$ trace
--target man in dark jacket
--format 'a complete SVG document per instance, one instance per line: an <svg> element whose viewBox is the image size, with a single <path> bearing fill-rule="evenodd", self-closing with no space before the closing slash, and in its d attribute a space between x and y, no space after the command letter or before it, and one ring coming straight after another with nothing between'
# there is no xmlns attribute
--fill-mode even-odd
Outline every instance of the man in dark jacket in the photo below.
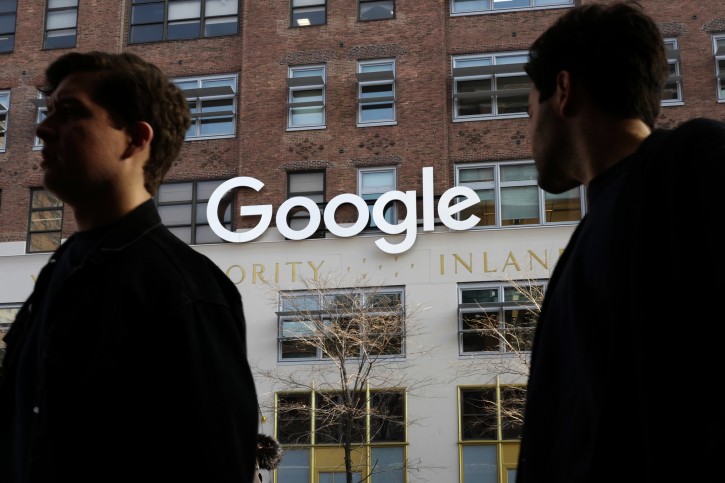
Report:
<svg viewBox="0 0 725 483"><path fill-rule="evenodd" d="M52 256L39 275L35 288L6 336L7 350L0 381L0 482L82 482L183 481L249 483L255 476L255 456L258 432L256 391L247 359L245 327L240 292L217 266L176 238L162 224L151 197L179 152L191 119L183 95L158 69L134 54L69 53L55 60L46 71L47 116L36 130L44 144L41 165L45 187L72 208L78 229Z"/></svg>
<svg viewBox="0 0 725 483"><path fill-rule="evenodd" d="M545 295L534 341L517 477L517 483L560 483L708 481L723 451L724 406L715 389L723 378L723 360L719 346L725 336L719 307L706 294L722 285L722 238L714 234L723 212L722 181L725 177L725 123L706 119L691 119L670 130L654 129L669 68L658 24L633 2L588 3L571 9L534 42L526 69L534 84L529 100L533 153L541 188L553 194L586 185L588 209L557 263Z"/></svg>

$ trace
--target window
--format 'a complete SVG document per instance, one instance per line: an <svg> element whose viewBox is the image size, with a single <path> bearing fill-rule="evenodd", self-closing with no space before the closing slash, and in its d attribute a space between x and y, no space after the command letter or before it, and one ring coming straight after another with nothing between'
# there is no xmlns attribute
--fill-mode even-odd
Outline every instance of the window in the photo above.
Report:
<svg viewBox="0 0 725 483"><path fill-rule="evenodd" d="M192 39L203 37L211 37L238 34L238 0L132 0L130 36L129 43L155 42L169 40Z"/></svg>
<svg viewBox="0 0 725 483"><path fill-rule="evenodd" d="M10 96L10 91L0 91L0 152L5 151L6 146L6 142L7 126L9 106Z"/></svg>
<svg viewBox="0 0 725 483"><path fill-rule="evenodd" d="M673 105L682 104L683 97L682 94L682 88L680 68L680 54L677 39L664 39L667 56L669 69L669 76L664 87L662 99L662 105Z"/></svg>
<svg viewBox="0 0 725 483"><path fill-rule="evenodd" d="M155 198L162 221L170 231L187 244L199 244L220 243L224 242L209 227L207 216L207 202L213 192L224 180L211 180L209 181L177 182L161 184ZM219 219L223 226L231 230L231 196L229 192L219 205Z"/></svg>
<svg viewBox="0 0 725 483"><path fill-rule="evenodd" d="M185 139L232 137L235 133L237 75L231 75L227 76L213 76L193 78L174 79L174 83L183 91L189 105L192 121Z"/></svg>
<svg viewBox="0 0 725 483"><path fill-rule="evenodd" d="M304 27L318 25L326 24L326 0L291 0L291 27Z"/></svg>
<svg viewBox="0 0 725 483"><path fill-rule="evenodd" d="M300 197L307 197L319 205L321 214L325 199L325 171L306 171L304 172L292 172L288 173L288 194L287 198ZM310 213L304 208L300 207L295 211L291 212L287 221L289 226L294 230L303 230L310 222ZM325 229L321 226L317 231L308 238L324 238L325 234Z"/></svg>
<svg viewBox="0 0 725 483"><path fill-rule="evenodd" d="M577 222L581 219L584 208L584 187L578 187L560 194L550 194L540 189L537 184L537 169L532 161L460 165L456 167L456 184L460 186L468 186L478 194L480 202L462 211L460 217L466 219L473 214L481 219L476 226L483 228L495 228L511 226L560 224Z"/></svg>
<svg viewBox="0 0 725 483"><path fill-rule="evenodd" d="M528 97L531 87L531 82L523 67L528 60L528 52L495 54L453 57L453 121L472 120L506 117L523 117L527 115Z"/></svg>
<svg viewBox="0 0 725 483"><path fill-rule="evenodd" d="M35 128L43 121L47 115L47 101L45 96L46 95L39 91L38 90L36 99L33 101L36 107L35 124ZM42 148L43 144L42 140L36 135L34 139L33 149L38 149Z"/></svg>
<svg viewBox="0 0 725 483"><path fill-rule="evenodd" d="M395 60L377 60L373 61L358 61L358 126L394 124L396 119L395 106Z"/></svg>
<svg viewBox="0 0 725 483"><path fill-rule="evenodd" d="M324 128L325 122L325 66L308 66L290 67L287 81L289 90L288 101L288 129L315 129Z"/></svg>
<svg viewBox="0 0 725 483"><path fill-rule="evenodd" d="M722 36L714 37L714 48L716 65L717 85L718 100L725 103L725 35Z"/></svg>
<svg viewBox="0 0 725 483"><path fill-rule="evenodd" d="M518 450L522 426L525 395L525 387L515 385L501 385L497 382L496 386L490 386L460 389L459 398L459 413L461 433L460 438L460 447L462 463L462 483L498 483L499 468L510 477L516 471Z"/></svg>
<svg viewBox="0 0 725 483"><path fill-rule="evenodd" d="M0 0L0 53L12 52L14 50L14 46L16 22L17 0Z"/></svg>
<svg viewBox="0 0 725 483"><path fill-rule="evenodd" d="M396 189L396 168L366 168L359 170L358 187L359 185L359 196L367 202L370 214L369 229L375 229L376 226L372 218L372 213L374 202L383 194ZM391 203L386 206L384 212L386 221L392 224L396 223L397 218L397 214L395 205Z"/></svg>
<svg viewBox="0 0 725 483"><path fill-rule="evenodd" d="M470 14L485 13L495 11L538 8L570 6L574 5L574 0L451 0L451 12L453 15L458 14Z"/></svg>
<svg viewBox="0 0 725 483"><path fill-rule="evenodd" d="M459 302L458 309L459 329L458 333L460 354L477 354L485 352L506 353L511 352L518 353L530 351L533 342L534 330L539 314L539 309L545 289L545 282L509 284L466 284L459 286Z"/></svg>
<svg viewBox="0 0 725 483"><path fill-rule="evenodd" d="M334 391L277 393L276 435L283 448L282 460L278 468L278 481L298 482L321 481L342 481L339 468L344 467L343 455L339 448L343 435L344 414L353 414L352 440L357 447L353 454L353 471L362 474L373 472L369 481L373 483L401 483L405 481L406 402L405 391L400 389L375 389L355 394L352 404L345 404L340 392ZM310 481L310 468L315 476Z"/></svg>
<svg viewBox="0 0 725 483"><path fill-rule="evenodd" d="M404 354L404 312L403 289L384 287L376 289L329 290L314 293L304 291L283 293L280 297L280 310L278 314L278 360L283 361L320 360L338 360L387 356L399 356Z"/></svg>
<svg viewBox="0 0 725 483"><path fill-rule="evenodd" d="M21 308L22 304L0 304L0 364L1 366L6 350L6 346L3 339Z"/></svg>
<svg viewBox="0 0 725 483"><path fill-rule="evenodd" d="M71 48L76 46L77 22L78 0L48 0L47 4L45 34L44 49L50 49Z"/></svg>
<svg viewBox="0 0 725 483"><path fill-rule="evenodd" d="M358 14L358 19L361 21L378 20L391 19L395 17L394 0L358 0L358 5L359 9Z"/></svg>
<svg viewBox="0 0 725 483"><path fill-rule="evenodd" d="M63 203L56 196L42 188L31 189L30 198L28 232L26 246L27 253L45 252L49 252L53 251L59 247L61 243L61 237L63 214Z"/></svg>

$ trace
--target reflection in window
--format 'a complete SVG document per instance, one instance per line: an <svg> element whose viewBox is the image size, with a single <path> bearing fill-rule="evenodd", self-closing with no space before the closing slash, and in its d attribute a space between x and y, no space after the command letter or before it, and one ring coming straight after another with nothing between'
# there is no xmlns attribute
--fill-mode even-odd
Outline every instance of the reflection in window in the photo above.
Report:
<svg viewBox="0 0 725 483"><path fill-rule="evenodd" d="M714 43L714 47L716 67L718 100L725 101L725 36L718 36L713 39Z"/></svg>
<svg viewBox="0 0 725 483"><path fill-rule="evenodd" d="M574 5L574 0L451 0L451 14L471 14L505 10L568 6Z"/></svg>
<svg viewBox="0 0 725 483"><path fill-rule="evenodd" d="M133 0L131 14L130 43L157 42L167 40L175 40L232 35L238 33L238 0Z"/></svg>
<svg viewBox="0 0 725 483"><path fill-rule="evenodd" d="M358 17L360 21L393 19L395 13L394 4L394 0L359 0L358 2L359 8Z"/></svg>
<svg viewBox="0 0 725 483"><path fill-rule="evenodd" d="M511 162L462 165L456 167L457 185L469 187L477 193L480 202L462 211L460 217L465 220L473 214L481 219L476 226L483 227L498 227L566 223L578 222L582 218L584 198L582 186L557 195L544 192L538 187L536 167L533 162Z"/></svg>
<svg viewBox="0 0 725 483"><path fill-rule="evenodd" d="M45 252L49 252L53 251L59 247L61 243L61 238L63 215L63 202L53 194L46 190L41 188L33 188L30 193L29 221L26 248L27 253Z"/></svg>
<svg viewBox="0 0 725 483"><path fill-rule="evenodd" d="M235 74L228 76L214 76L195 78L174 79L174 83L183 91L188 103L192 121L186 135L186 140L204 138L229 137L234 135L235 131L236 109L236 94L237 78Z"/></svg>
<svg viewBox="0 0 725 483"><path fill-rule="evenodd" d="M475 120L496 117L524 117L527 113L531 82L524 70L524 65L528 60L528 52L459 56L453 58L453 120Z"/></svg>
<svg viewBox="0 0 725 483"><path fill-rule="evenodd" d="M47 0L44 49L54 49L75 47L76 43L78 0Z"/></svg>
<svg viewBox="0 0 725 483"><path fill-rule="evenodd" d="M0 53L12 52L14 49L16 22L17 0L0 0Z"/></svg>
<svg viewBox="0 0 725 483"><path fill-rule="evenodd" d="M326 24L326 0L292 0L291 5L291 27L303 27Z"/></svg>
<svg viewBox="0 0 725 483"><path fill-rule="evenodd" d="M6 146L7 125L8 115L10 96L10 91L0 91L0 152L4 151Z"/></svg>
<svg viewBox="0 0 725 483"><path fill-rule="evenodd" d="M223 243L222 239L212 231L207 218L207 209L208 201L212 193L224 180L213 180L209 181L179 182L165 183L161 184L155 197L159 213L164 224L169 230L187 244L198 244ZM227 230L231 230L231 193L226 194L219 206L219 221Z"/></svg>

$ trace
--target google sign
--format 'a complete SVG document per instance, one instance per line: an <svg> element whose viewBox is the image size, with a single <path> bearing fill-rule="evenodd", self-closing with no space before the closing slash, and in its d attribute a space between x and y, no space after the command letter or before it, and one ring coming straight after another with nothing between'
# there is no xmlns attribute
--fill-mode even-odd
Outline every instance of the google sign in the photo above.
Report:
<svg viewBox="0 0 725 483"><path fill-rule="evenodd" d="M323 216L326 229L335 236L346 238L357 235L368 225L370 214L367 203L359 196L347 193L336 196L328 202L322 216L316 203L307 197L291 197L278 208L275 220L277 229L281 235L290 240L304 240L318 230ZM411 248L415 241L417 233L417 214L416 191L390 191L383 194L375 201L372 211L373 222L384 234L395 235L405 233L405 238L394 245L382 237L375 241L379 249L390 254L399 254ZM261 216L260 222L252 229L242 232L231 232L222 225L218 217L218 207L224 195L232 189L242 187L251 188L259 192L265 184L252 177L237 177L223 182L212 194L207 205L207 216L210 227L219 237L229 242L240 243L251 241L257 238L269 228L273 211L272 205L241 206L239 216ZM446 227L455 230L467 230L476 225L481 218L473 215L464 220L456 220L455 215L479 202L478 195L470 188L463 186L455 186L442 193L437 206L437 216ZM422 171L423 189L423 231L434 231L434 203L433 167L423 167ZM286 221L290 211L301 206L309 212L309 223L303 229L293 230ZM406 217L395 224L389 223L384 217L384 207L394 201L402 202L406 209ZM349 226L341 226L335 219L336 209L345 204L351 204L357 211L357 220Z"/></svg>

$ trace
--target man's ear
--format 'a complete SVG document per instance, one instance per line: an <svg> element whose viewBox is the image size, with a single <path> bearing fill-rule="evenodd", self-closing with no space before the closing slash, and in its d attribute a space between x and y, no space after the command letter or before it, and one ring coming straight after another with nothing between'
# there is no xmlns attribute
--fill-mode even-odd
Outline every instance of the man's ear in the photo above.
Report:
<svg viewBox="0 0 725 483"><path fill-rule="evenodd" d="M574 114L576 110L576 97L574 91L573 79L570 72L564 70L558 73L556 79L556 90L555 94L559 113L562 117L568 117Z"/></svg>
<svg viewBox="0 0 725 483"><path fill-rule="evenodd" d="M129 143L125 152L124 153L124 158L129 157L139 152L150 150L150 146L154 134L153 129L149 123L140 121L127 129L127 133L129 138Z"/></svg>

